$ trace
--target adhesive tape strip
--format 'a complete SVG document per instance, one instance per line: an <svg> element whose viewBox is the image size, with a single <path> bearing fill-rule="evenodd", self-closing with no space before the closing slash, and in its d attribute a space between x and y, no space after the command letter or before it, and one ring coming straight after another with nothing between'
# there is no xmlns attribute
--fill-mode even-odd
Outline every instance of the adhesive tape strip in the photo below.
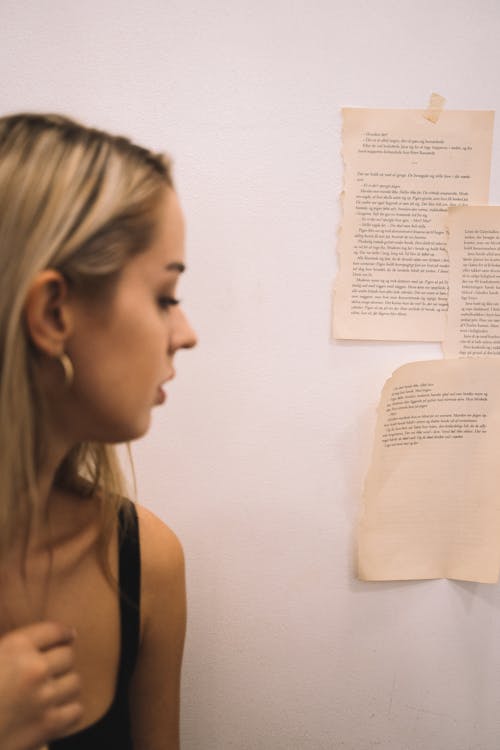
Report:
<svg viewBox="0 0 500 750"><path fill-rule="evenodd" d="M437 123L442 112L444 105L446 101L444 97L436 93L432 93L429 102L427 110L423 114L424 118L435 124Z"/></svg>

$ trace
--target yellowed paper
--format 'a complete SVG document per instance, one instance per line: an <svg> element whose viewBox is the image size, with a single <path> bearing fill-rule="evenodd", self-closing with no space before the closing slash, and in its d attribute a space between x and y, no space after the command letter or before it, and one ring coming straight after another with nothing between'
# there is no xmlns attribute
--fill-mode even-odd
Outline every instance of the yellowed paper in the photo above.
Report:
<svg viewBox="0 0 500 750"><path fill-rule="evenodd" d="M500 427L500 360L467 358L410 363L397 370L384 387L379 407L372 461L366 480L358 532L358 574L362 580L376 580L448 578L492 583L498 580L500 569L500 472L499 449Z"/></svg>
<svg viewBox="0 0 500 750"><path fill-rule="evenodd" d="M450 272L449 312L443 348L445 357L500 356L500 206L476 206L450 209L448 216Z"/></svg>
<svg viewBox="0 0 500 750"><path fill-rule="evenodd" d="M448 206L487 202L488 196L493 120L494 112L443 111L435 124L426 119L421 110L387 110L343 109L343 152L345 168L342 221L338 242L339 270L335 286L333 313L333 336L344 339L406 340L441 341L444 334L448 301L448 261L445 224Z"/></svg>

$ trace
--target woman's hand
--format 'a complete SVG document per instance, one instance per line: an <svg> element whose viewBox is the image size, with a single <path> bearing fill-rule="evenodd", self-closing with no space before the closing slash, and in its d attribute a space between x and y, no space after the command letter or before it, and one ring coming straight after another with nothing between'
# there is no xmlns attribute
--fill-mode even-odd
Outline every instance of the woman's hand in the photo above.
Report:
<svg viewBox="0 0 500 750"><path fill-rule="evenodd" d="M4 750L37 750L53 739L66 735L82 716L83 708L79 701L80 691L80 680L74 669L74 631L58 623L42 622L9 632L0 639L0 747Z"/></svg>

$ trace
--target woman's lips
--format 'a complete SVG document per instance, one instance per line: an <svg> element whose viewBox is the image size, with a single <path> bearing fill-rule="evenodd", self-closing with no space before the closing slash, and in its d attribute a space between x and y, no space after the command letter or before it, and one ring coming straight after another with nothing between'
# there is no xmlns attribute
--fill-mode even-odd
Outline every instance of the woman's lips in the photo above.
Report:
<svg viewBox="0 0 500 750"><path fill-rule="evenodd" d="M163 387L165 383L172 380L175 376L175 372L176 371L172 370L168 377L167 377L162 381L162 385L158 386L157 393L156 403L160 405L164 403L167 398L167 394Z"/></svg>
<svg viewBox="0 0 500 750"><path fill-rule="evenodd" d="M162 387L158 387L156 403L159 405L163 404L165 402L167 398L167 394Z"/></svg>

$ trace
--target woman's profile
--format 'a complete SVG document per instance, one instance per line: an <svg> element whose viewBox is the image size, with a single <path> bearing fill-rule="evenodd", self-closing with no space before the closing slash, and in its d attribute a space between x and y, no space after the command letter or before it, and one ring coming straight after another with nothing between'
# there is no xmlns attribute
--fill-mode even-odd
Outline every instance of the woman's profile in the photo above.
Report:
<svg viewBox="0 0 500 750"><path fill-rule="evenodd" d="M127 500L113 445L138 438L148 431L152 409L166 399L164 384L174 376L174 356L179 349L193 347L197 340L176 298L176 287L184 266L184 226L168 160L123 138L86 127L64 116L21 114L0 118L0 747L4 750L35 750L47 746L56 750L173 750L179 747L179 684L185 629L185 587L182 549L174 533L149 511Z"/></svg>

